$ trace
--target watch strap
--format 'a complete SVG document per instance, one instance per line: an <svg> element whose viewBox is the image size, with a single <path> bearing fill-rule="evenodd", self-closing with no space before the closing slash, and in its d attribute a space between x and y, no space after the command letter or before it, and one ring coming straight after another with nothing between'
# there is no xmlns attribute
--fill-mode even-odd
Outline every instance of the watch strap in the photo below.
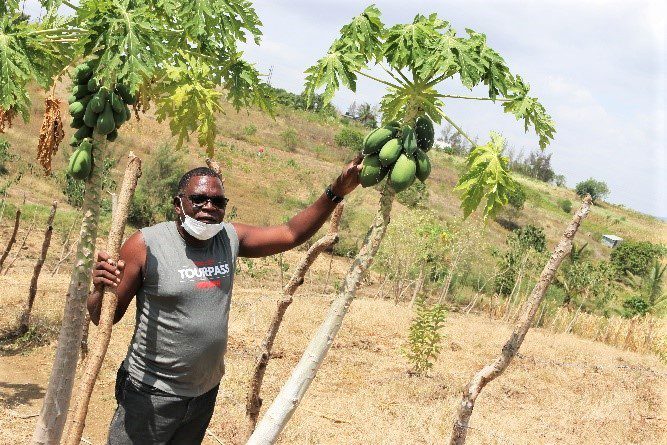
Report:
<svg viewBox="0 0 667 445"><path fill-rule="evenodd" d="M340 203L343 199L343 197L341 197L335 194L332 189L329 185L325 190L326 195L329 200L335 203Z"/></svg>

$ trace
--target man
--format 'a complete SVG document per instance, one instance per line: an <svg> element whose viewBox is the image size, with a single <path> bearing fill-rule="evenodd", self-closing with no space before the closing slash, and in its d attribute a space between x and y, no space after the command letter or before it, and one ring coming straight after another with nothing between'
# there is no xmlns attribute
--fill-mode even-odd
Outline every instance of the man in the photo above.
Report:
<svg viewBox="0 0 667 445"><path fill-rule="evenodd" d="M280 226L262 227L223 222L227 201L220 176L209 168L196 168L183 175L173 202L178 219L142 229L131 236L122 246L117 266L110 264L108 253L100 252L93 271L95 290L103 285L119 297L114 324L122 318L133 297L137 296L136 327L127 355L118 370L115 392L118 405L110 425L108 444L201 444L212 415L219 384L224 372L224 357L227 343L228 319L236 258L268 256L291 249L309 239L322 225L340 200L359 185L360 156L354 160L314 203ZM89 296L87 306L93 323L99 323L101 300L99 291L94 290Z"/></svg>

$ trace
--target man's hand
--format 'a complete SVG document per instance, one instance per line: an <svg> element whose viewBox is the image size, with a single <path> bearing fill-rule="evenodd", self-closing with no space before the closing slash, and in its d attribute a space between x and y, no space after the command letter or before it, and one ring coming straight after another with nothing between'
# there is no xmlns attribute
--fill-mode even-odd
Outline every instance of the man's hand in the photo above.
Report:
<svg viewBox="0 0 667 445"><path fill-rule="evenodd" d="M93 282L96 289L103 285L109 288L113 293L122 279L125 263L121 259L116 266L107 252L100 251L93 269Z"/></svg>
<svg viewBox="0 0 667 445"><path fill-rule="evenodd" d="M363 155L360 153L345 167L343 171L336 179L332 185L332 190L335 195L343 197L353 191L360 183L359 174L362 168L361 163L363 159Z"/></svg>

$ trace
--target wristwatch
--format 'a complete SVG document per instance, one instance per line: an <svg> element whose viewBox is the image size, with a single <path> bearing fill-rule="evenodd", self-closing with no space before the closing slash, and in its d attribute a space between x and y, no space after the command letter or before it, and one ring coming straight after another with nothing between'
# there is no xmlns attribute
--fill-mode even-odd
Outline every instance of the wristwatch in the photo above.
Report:
<svg viewBox="0 0 667 445"><path fill-rule="evenodd" d="M328 199L334 203L340 203L343 199L343 197L341 197L335 194L332 189L331 185L330 185L325 189L325 193Z"/></svg>

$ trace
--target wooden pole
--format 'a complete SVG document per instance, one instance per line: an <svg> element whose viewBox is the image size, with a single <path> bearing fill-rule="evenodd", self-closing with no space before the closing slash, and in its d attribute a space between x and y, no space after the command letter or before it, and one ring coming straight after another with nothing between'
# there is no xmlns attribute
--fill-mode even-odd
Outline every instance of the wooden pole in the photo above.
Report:
<svg viewBox="0 0 667 445"><path fill-rule="evenodd" d="M5 260L9 254L14 243L15 243L18 230L20 222L21 214L21 210L17 208L15 219L14 228L10 239L0 259L0 270L2 270L2 266Z"/></svg>
<svg viewBox="0 0 667 445"><path fill-rule="evenodd" d="M510 337L503 347L499 356L491 363L480 370L465 387L462 392L462 398L458 408L449 442L450 445L464 445L470 421L476 399L487 384L502 374L518 351L530 327L549 286L553 280L556 272L563 259L570 253L573 239L582 221L588 214L591 204L591 198L587 195L584 199L582 205L573 218L544 268L536 285L522 309L522 314L517 321Z"/></svg>

